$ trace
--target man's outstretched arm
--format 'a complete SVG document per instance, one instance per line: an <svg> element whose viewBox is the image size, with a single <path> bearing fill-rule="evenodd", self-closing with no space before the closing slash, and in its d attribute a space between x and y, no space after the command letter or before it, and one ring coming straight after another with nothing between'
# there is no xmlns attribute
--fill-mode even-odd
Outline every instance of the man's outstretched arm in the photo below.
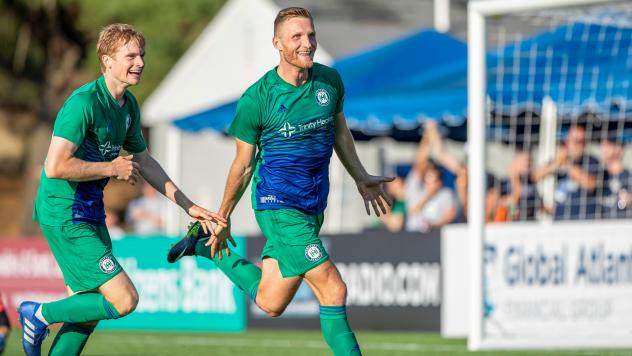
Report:
<svg viewBox="0 0 632 356"><path fill-rule="evenodd" d="M193 218L201 222L205 232L213 231L213 227L211 221L226 226L226 219L222 218L219 214L211 212L193 203L175 184L169 177L157 161L146 150L133 155L135 162L139 164L140 173L147 182L158 191L164 195L170 200L179 206Z"/></svg>
<svg viewBox="0 0 632 356"><path fill-rule="evenodd" d="M226 240L230 240L234 247L236 245L230 233L230 216L247 188L252 176L256 150L255 146L239 139L236 139L236 155L229 171L224 191L222 202L219 210L219 214L228 221L229 226L225 229L219 226L215 232L217 237L209 239L206 245L211 247L211 257L215 256L215 252L219 252L219 257L222 258L222 249L228 254L229 252Z"/></svg>
<svg viewBox="0 0 632 356"><path fill-rule="evenodd" d="M334 147L336 152L344 167L355 181L359 191L364 201L367 214L370 214L370 206L372 206L374 211L377 216L381 213L385 214L389 211L384 204L385 201L388 206L392 206L392 200L386 193L383 188L383 184L394 180L394 177L374 176L368 174L361 163L357 154L351 133L346 124L346 119L342 111L336 115L334 123L335 137Z"/></svg>

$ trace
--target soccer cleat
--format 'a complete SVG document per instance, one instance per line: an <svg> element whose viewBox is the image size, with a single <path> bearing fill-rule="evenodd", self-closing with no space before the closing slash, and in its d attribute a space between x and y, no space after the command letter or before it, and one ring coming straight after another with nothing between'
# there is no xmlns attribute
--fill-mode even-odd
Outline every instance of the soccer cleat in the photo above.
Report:
<svg viewBox="0 0 632 356"><path fill-rule="evenodd" d="M22 345L26 355L29 356L41 356L41 346L49 331L47 326L35 316L37 309L42 305L39 303L26 301L21 303L18 309L19 319L22 325L23 332L22 337Z"/></svg>
<svg viewBox="0 0 632 356"><path fill-rule="evenodd" d="M211 235L204 233L201 223L197 221L190 223L187 233L184 238L171 247L169 251L168 250L167 260L169 263L173 263L177 261L184 256L191 256L195 255L195 248L196 244L200 239L209 237Z"/></svg>

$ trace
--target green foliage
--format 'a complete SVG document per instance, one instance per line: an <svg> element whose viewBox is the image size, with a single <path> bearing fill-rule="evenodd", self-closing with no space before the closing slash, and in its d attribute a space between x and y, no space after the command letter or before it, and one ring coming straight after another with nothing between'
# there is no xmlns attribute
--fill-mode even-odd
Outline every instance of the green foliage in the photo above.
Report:
<svg viewBox="0 0 632 356"><path fill-rule="evenodd" d="M191 0L183 1L161 0L118 0L98 1L84 0L79 3L81 10L78 27L89 34L90 42L87 49L87 56L82 65L81 70L98 75L99 69L99 63L96 57L96 45L97 37L101 28L111 23L120 22L131 24L144 35L146 40L145 69L141 83L138 87L133 88L134 93L141 103L156 87L180 57L194 41L211 20L224 3L224 0ZM73 1L64 0L69 3Z"/></svg>
<svg viewBox="0 0 632 356"><path fill-rule="evenodd" d="M100 73L95 51L97 37L101 28L111 23L122 22L133 25L146 36L146 68L141 85L132 89L141 103L156 87L180 57L208 24L226 0L190 0L184 1L156 0L5 0L0 3L0 91L0 105L7 104L28 108L34 112L40 112L51 118L65 97L80 83L96 78ZM16 67L16 54L21 33L25 59ZM63 58L70 50L78 51L80 57L79 61ZM65 83L51 80L65 77Z"/></svg>
<svg viewBox="0 0 632 356"><path fill-rule="evenodd" d="M191 0L183 1L161 0L110 0L106 1L96 0L86 0L80 2L81 15L78 24L79 28L89 34L90 42L87 53L87 58L83 63L82 70L98 74L99 68L95 47L99 30L104 26L111 23L119 22L132 24L146 37L146 67L141 84L132 89L141 103L149 95L171 68L207 25L223 4L225 0Z"/></svg>

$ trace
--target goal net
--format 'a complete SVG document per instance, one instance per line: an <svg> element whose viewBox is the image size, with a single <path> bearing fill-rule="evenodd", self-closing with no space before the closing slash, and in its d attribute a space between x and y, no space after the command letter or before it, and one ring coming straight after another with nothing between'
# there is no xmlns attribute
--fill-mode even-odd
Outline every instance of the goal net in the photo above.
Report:
<svg viewBox="0 0 632 356"><path fill-rule="evenodd" d="M632 283L632 197L632 150L632 12L632 3L612 1L563 0L557 1L523 0L513 1L480 0L470 2L468 12L468 66L469 229L474 246L471 250L472 289L469 348L632 347Z"/></svg>

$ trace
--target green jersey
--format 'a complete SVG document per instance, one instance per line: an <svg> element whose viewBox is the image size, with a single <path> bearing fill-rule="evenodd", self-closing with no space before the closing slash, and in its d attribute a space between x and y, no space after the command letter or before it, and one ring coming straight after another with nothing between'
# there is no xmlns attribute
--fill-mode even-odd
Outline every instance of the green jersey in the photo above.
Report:
<svg viewBox="0 0 632 356"><path fill-rule="evenodd" d="M136 99L129 90L124 93L125 103L121 108L106 86L105 80L102 76L96 80L82 86L73 92L59 111L54 126L53 135L64 138L72 142L78 147L74 155L78 159L90 162L110 162L118 156L121 149L134 153L142 152L147 148L141 131L140 120L140 113ZM43 169L33 214L34 219L45 225L60 226L83 222L95 224L103 224L105 219L103 200L103 190L108 182L108 178L91 181L79 182L48 178Z"/></svg>
<svg viewBox="0 0 632 356"><path fill-rule="evenodd" d="M343 110L344 87L340 77L336 70L317 63L309 70L309 79L299 87L291 85L280 78L275 68L269 71L243 94L238 103L235 117L229 129L231 135L245 142L258 146L258 151L252 186L253 209L260 210L294 208L312 214L319 214L325 209L329 190L329 166L334 144L334 117Z"/></svg>

